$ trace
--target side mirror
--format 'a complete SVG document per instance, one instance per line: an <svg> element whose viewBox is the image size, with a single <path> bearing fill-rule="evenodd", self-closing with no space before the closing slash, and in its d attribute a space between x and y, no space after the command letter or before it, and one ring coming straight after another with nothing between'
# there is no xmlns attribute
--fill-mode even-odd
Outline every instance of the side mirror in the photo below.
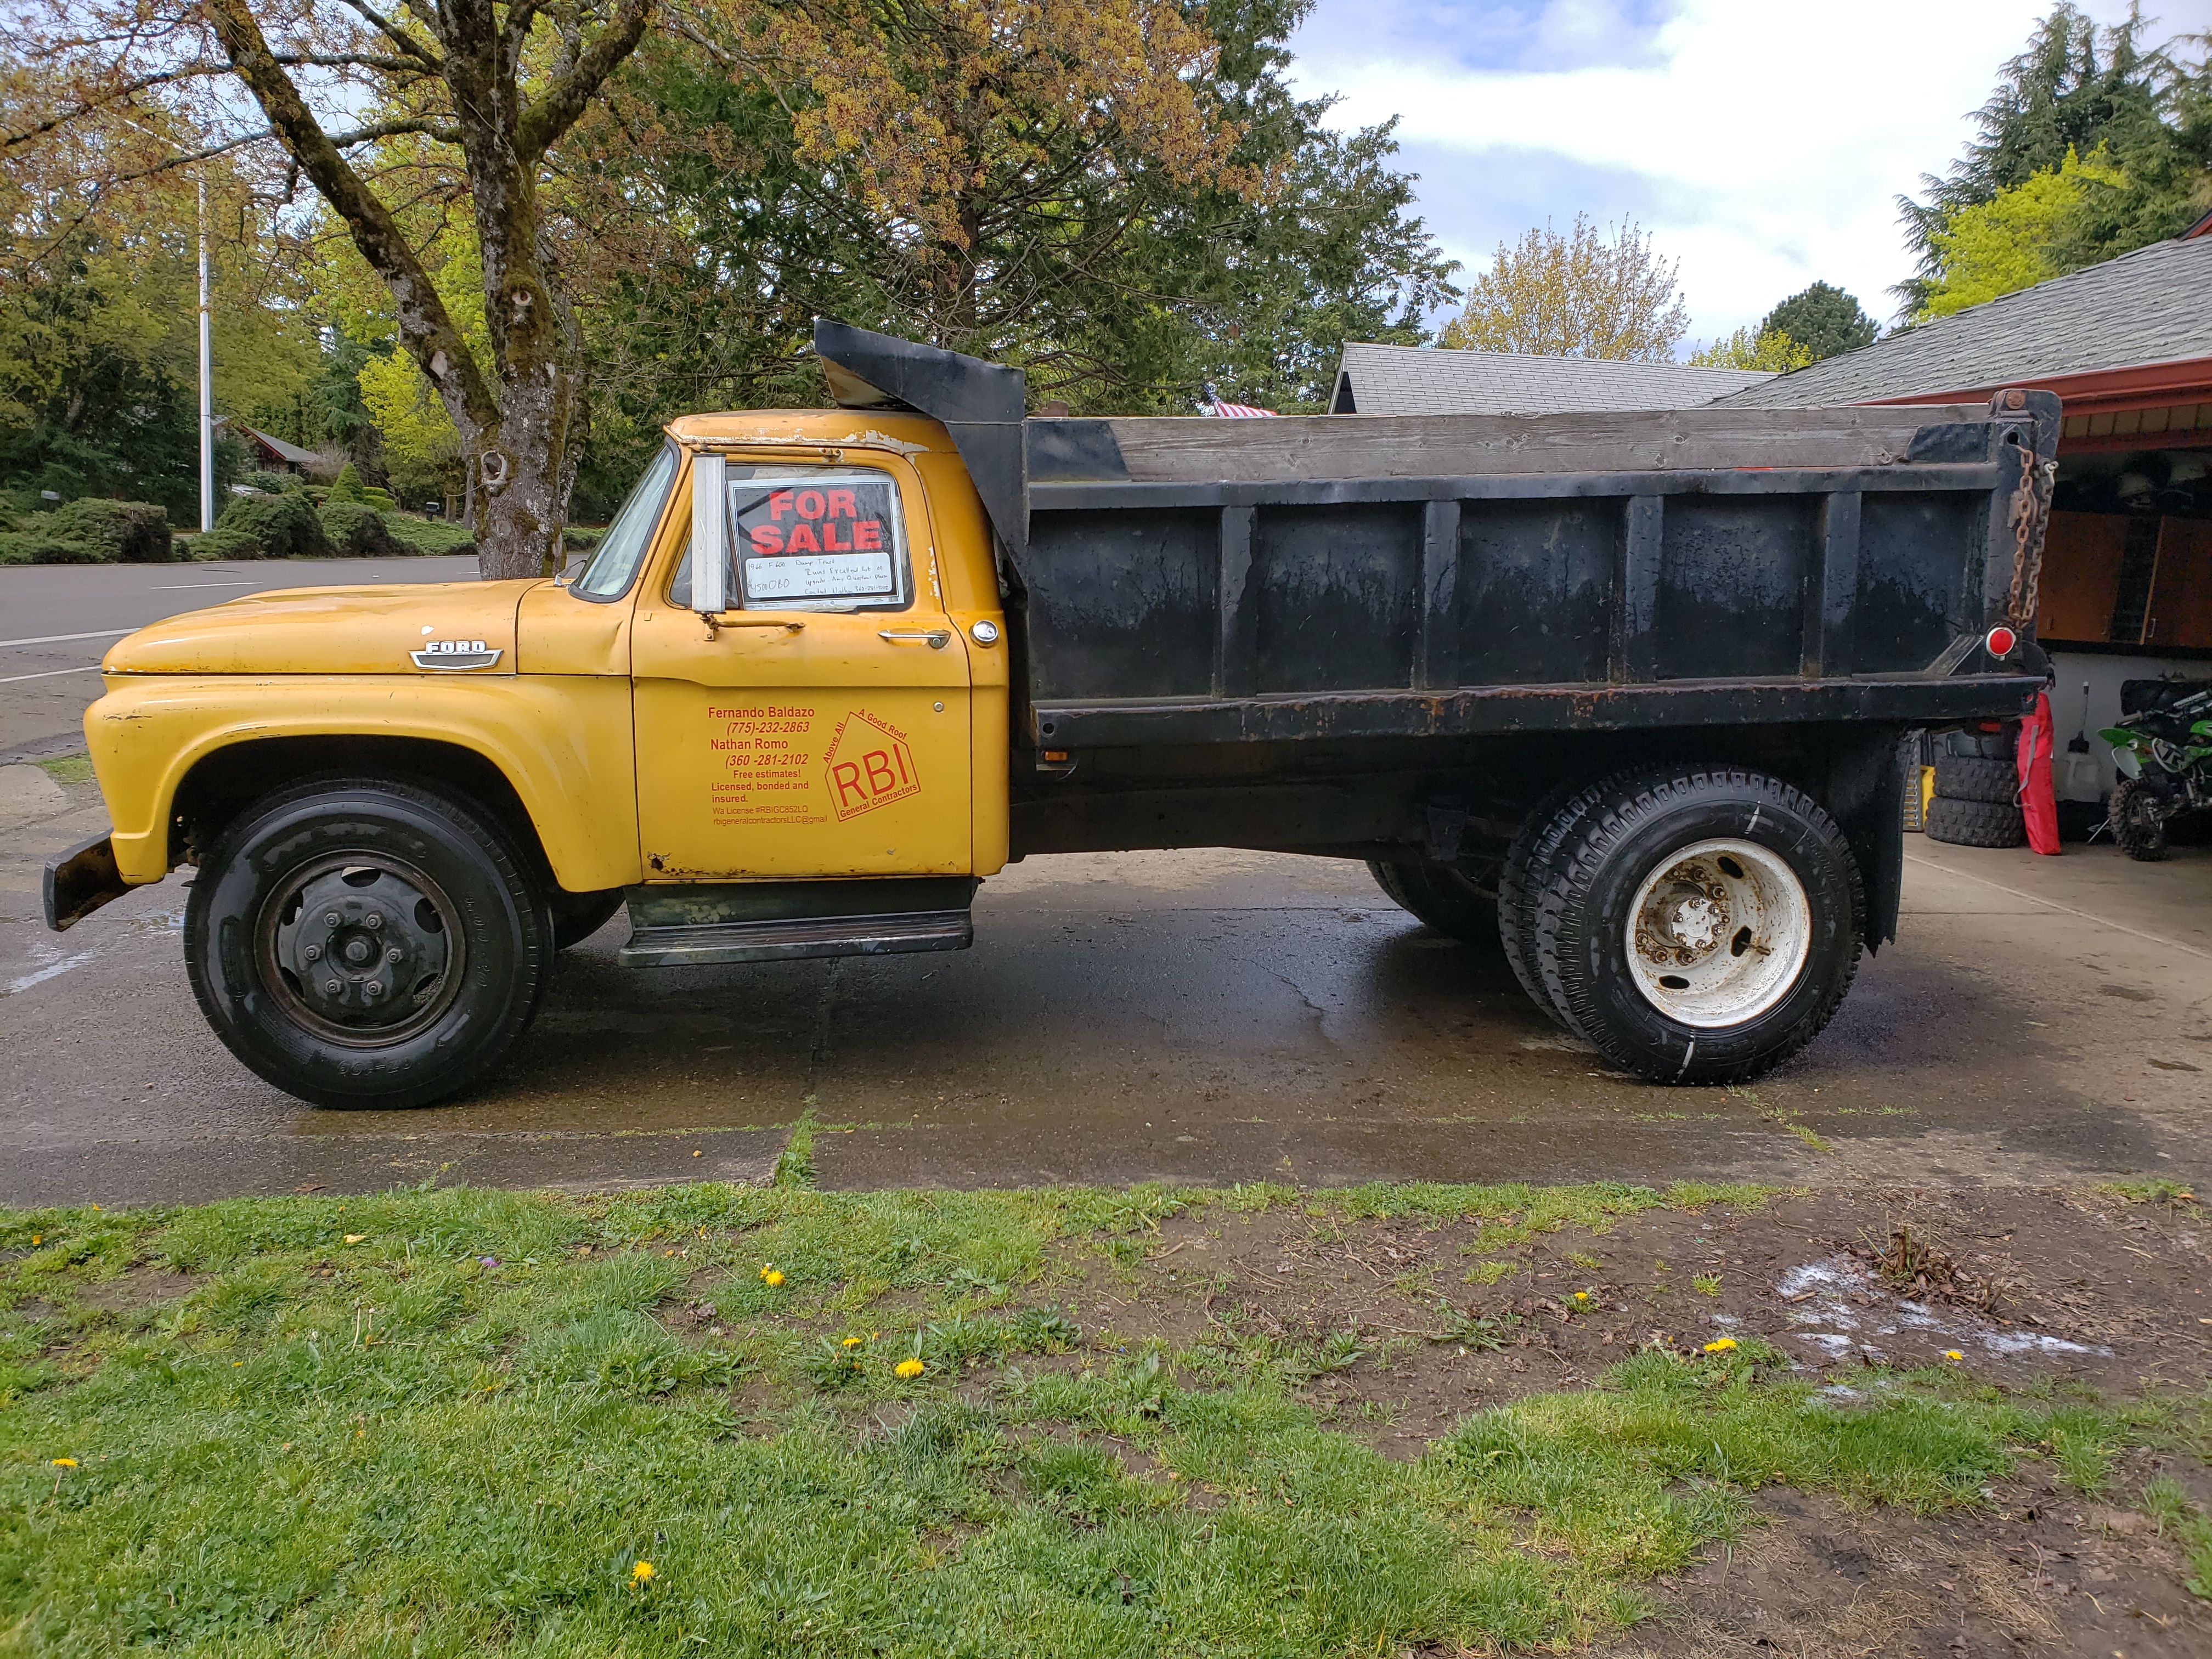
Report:
<svg viewBox="0 0 2212 1659"><path fill-rule="evenodd" d="M728 574L726 459L720 454L694 456L692 465L691 587L692 609L703 616L712 617L726 610Z"/></svg>

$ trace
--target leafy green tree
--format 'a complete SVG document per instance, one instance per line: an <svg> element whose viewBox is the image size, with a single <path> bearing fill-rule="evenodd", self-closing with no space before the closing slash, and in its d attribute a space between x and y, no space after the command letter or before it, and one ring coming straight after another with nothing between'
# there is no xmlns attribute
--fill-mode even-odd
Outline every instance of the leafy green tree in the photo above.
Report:
<svg viewBox="0 0 2212 1659"><path fill-rule="evenodd" d="M1943 316L2060 275L2070 266L2067 256L2071 234L2094 192L2123 189L2126 181L2116 170L2093 163L2083 165L2070 150L2059 168L2033 174L2020 184L2000 191L1988 201L1956 210L1934 237L1942 275L1927 289L1917 321Z"/></svg>
<svg viewBox="0 0 2212 1659"><path fill-rule="evenodd" d="M1814 360L1811 352L1785 332L1763 325L1756 331L1747 326L1692 353L1686 360L1688 366L1784 374L1808 366Z"/></svg>
<svg viewBox="0 0 2212 1659"><path fill-rule="evenodd" d="M1778 304L1759 325L1759 333L1781 333L1806 350L1814 362L1870 344L1880 334L1879 325L1850 294L1820 280Z"/></svg>
<svg viewBox="0 0 2212 1659"><path fill-rule="evenodd" d="M1679 264L1659 257L1650 237L1632 223L1614 227L1608 240L1585 215L1579 215L1565 235L1547 226L1531 229L1512 247L1499 244L1491 270L1473 279L1463 313L1443 330L1438 343L1447 348L1628 361L1669 362L1688 325L1688 308L1677 287Z"/></svg>
<svg viewBox="0 0 2212 1659"><path fill-rule="evenodd" d="M2060 175L2069 154L2116 173L2110 187L2080 191L2061 214L2051 214L2048 189L2009 211L2015 221L2041 216L2048 275L2080 268L2177 234L2212 207L2212 36L2183 36L2158 48L2147 47L2139 6L2118 25L2102 28L2069 0L2063 0L2036 27L2023 52L2004 64L1997 87L1976 117L1977 137L1942 176L1925 175L1921 199L1899 198L1900 211L1920 262L1917 274L1895 289L1908 316L1930 314L1930 300L1947 278L1945 234L1956 217L2042 175Z"/></svg>

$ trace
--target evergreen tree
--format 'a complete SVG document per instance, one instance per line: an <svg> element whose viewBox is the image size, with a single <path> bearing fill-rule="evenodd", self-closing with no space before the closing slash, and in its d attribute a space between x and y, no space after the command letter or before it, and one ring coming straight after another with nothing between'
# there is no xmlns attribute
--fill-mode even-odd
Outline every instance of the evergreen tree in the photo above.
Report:
<svg viewBox="0 0 2212 1659"><path fill-rule="evenodd" d="M1809 353L1811 362L1817 362L1870 344L1879 335L1879 326L1851 295L1822 280L1778 303L1759 325L1759 334L1780 333Z"/></svg>
<svg viewBox="0 0 2212 1659"><path fill-rule="evenodd" d="M1896 289L1907 316L1925 315L1947 273L1945 238L1958 216L2063 170L2068 155L2118 174L2115 183L2086 190L2063 222L2051 225L2043 263L2050 275L2080 268L2177 234L2212 206L2212 36L2185 36L2158 48L2146 47L2139 5L2119 24L2102 28L2069 0L2063 0L2036 27L2024 52L2004 65L1998 85L1976 117L1977 137L1942 176L1925 175L1921 199L1899 198L1908 236L1920 259L1917 275Z"/></svg>

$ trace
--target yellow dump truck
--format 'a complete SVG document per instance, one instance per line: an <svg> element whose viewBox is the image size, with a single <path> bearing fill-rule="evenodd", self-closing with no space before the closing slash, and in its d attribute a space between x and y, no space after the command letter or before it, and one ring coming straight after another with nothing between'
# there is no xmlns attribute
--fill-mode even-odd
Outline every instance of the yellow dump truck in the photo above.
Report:
<svg viewBox="0 0 2212 1659"><path fill-rule="evenodd" d="M1441 931L1504 951L1536 1004L1619 1064L1668 1082L1747 1078L1811 1041L1897 918L1905 732L2016 714L2043 679L2029 629L2057 410L2046 393L2008 392L1985 405L1566 416L1091 420L1027 418L1018 371L827 323L817 343L838 408L679 419L582 569L553 580L274 592L155 623L113 647L85 732L114 829L49 866L46 920L65 928L130 888L193 866L184 939L190 981L212 1026L246 1066L325 1106L425 1104L456 1094L496 1066L528 1026L561 951L629 908L624 963L642 968L968 946L976 884L1027 852L1206 845L1293 849L1366 860L1389 896Z"/></svg>

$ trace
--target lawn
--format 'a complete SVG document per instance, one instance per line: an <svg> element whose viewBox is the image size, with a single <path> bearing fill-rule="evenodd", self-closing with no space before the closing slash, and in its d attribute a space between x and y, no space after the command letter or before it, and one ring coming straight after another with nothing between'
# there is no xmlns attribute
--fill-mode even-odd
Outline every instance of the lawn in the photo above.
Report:
<svg viewBox="0 0 2212 1659"><path fill-rule="evenodd" d="M1316 1655L1565 1648L1637 1620L1647 1586L1751 1523L1753 1492L1770 1483L1924 1510L1971 1504L2025 1457L2093 1490L2121 1446L2184 1432L2191 1408L2008 1396L1954 1374L1877 1375L1847 1401L1793 1377L1762 1342L1638 1349L1588 1387L1534 1394L1462 1418L1413 1455L1391 1456L1311 1392L1333 1370L1391 1364L1393 1347L1352 1334L1303 1342L1212 1311L1183 1337L1134 1338L1086 1323L1097 1283L1128 1281L1166 1224L1224 1226L1260 1216L1326 1230L1354 1217L1475 1226L1484 1251L1654 1206L1756 1206L1749 1190L1412 1187L831 1194L797 1186L677 1188L586 1199L454 1188L346 1199L288 1198L123 1215L85 1208L0 1218L0 1650L93 1654L131 1646L234 1654ZM1495 1345L1498 1326L1438 1304L1437 1328L1407 1345Z"/></svg>

